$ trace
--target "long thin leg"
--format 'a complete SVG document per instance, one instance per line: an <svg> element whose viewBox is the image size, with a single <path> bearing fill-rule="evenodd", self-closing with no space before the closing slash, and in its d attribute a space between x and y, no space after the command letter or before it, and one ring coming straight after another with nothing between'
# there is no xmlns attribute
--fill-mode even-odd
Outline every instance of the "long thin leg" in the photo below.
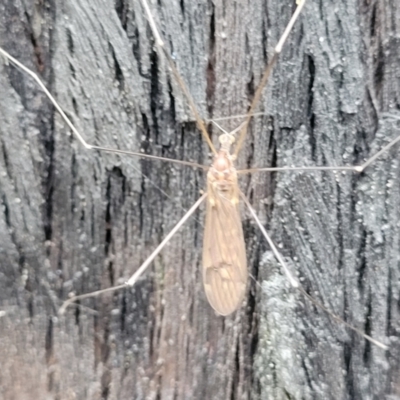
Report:
<svg viewBox="0 0 400 400"><path fill-rule="evenodd" d="M256 108L260 100L262 92L267 82L273 68L282 50L284 44L289 34L292 29L294 24L301 12L305 4L305 0L297 0L297 7L288 24L278 43L275 48L273 56L271 60L268 64L266 68L260 83L257 89L250 107L248 113L245 123L240 133L239 139L237 145L233 154L237 157L242 145L246 135L249 123Z"/></svg>
<svg viewBox="0 0 400 400"><path fill-rule="evenodd" d="M380 157L396 144L400 142L400 136L398 136L382 148L375 154L371 157L367 159L364 163L358 166L315 166L293 167L277 167L255 168L240 170L237 171L238 174L244 174L258 172L274 172L297 171L309 172L318 171L350 171L361 173L377 159Z"/></svg>
<svg viewBox="0 0 400 400"><path fill-rule="evenodd" d="M379 347L385 350L388 350L388 346L374 339L357 328L351 325L345 321L333 312L327 308L322 304L309 295L300 284L293 276L290 272L283 258L257 216L254 209L252 207L244 194L240 192L242 198L260 229L265 238L269 244L275 256L281 265L290 283L293 287L297 289L309 300L318 307L324 311L334 319L365 338L367 340Z"/></svg>
<svg viewBox="0 0 400 400"><path fill-rule="evenodd" d="M44 92L59 113L82 145L88 150L96 150L108 152L128 155L143 158L156 160L189 166L195 168L199 168L204 170L208 170L208 166L203 165L186 161L178 160L135 152L131 151L93 145L87 143L83 137L70 120L52 95L48 90L39 77L39 76L25 66L3 49L0 46L0 55L4 56L8 60L14 65L33 78Z"/></svg>
<svg viewBox="0 0 400 400"><path fill-rule="evenodd" d="M303 167L273 167L257 168L253 168L241 170L237 170L237 174L243 174L259 172L280 172L297 171L301 171L305 172L310 171L310 172L315 171L345 171L362 172L361 166L305 166Z"/></svg>
<svg viewBox="0 0 400 400"><path fill-rule="evenodd" d="M188 101L191 110L195 118L197 124L203 136L210 148L213 153L218 154L212 142L204 124L203 120L202 120L192 97L183 79L179 73L174 61L165 46L165 43L160 34L157 28L154 18L152 14L149 6L146 0L141 0L143 6L147 15L149 23L155 39L157 45L163 52L174 75L177 81Z"/></svg>
<svg viewBox="0 0 400 400"><path fill-rule="evenodd" d="M135 272L129 279L126 283L116 286L110 288L104 289L89 293L72 297L64 302L59 310L59 314L63 314L68 306L75 301L97 296L101 294L118 290L125 288L134 286L138 279L145 271L159 253L168 242L188 219L197 209L205 199L207 197L207 193L204 193L175 226L157 247L153 252Z"/></svg>
<svg viewBox="0 0 400 400"><path fill-rule="evenodd" d="M4 56L6 61L10 61L14 65L33 78L38 84L61 115L81 144L88 150L95 150L140 157L141 158L151 159L165 162L169 162L188 166L201 169L206 171L210 168L207 166L191 162L172 159L124 150L88 144L66 115L60 106L54 98L40 79L39 76L25 66L3 49L0 46L0 55ZM141 172L139 171L148 181L167 197L171 198L170 196ZM186 211L182 206L181 208Z"/></svg>

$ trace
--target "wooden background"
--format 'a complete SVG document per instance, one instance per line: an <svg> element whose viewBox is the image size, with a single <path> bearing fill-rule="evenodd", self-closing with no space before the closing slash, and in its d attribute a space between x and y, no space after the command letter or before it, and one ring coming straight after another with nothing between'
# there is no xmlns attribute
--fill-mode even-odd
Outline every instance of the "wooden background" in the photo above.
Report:
<svg viewBox="0 0 400 400"><path fill-rule="evenodd" d="M399 151L396 147L361 175L349 173L261 173L242 178L241 185L291 267L296 270L307 291L347 321L390 346L387 352L375 347L331 319L290 288L259 231L245 211L243 217L251 278L247 302L239 312L229 318L217 317L207 303L201 283L201 252L204 209L200 210L174 238L134 288L88 300L59 317L56 310L71 292L84 293L125 281L196 200L205 186L204 174L191 168L85 151L32 79L0 61L0 399L400 399L400 300L399 296L400 196ZM35 1L3 0L0 4L0 45L39 75L88 142L209 164L209 151L200 136L182 93L156 49L139 0L45 0ZM400 133L400 123L384 113L400 116L400 5L391 0L309 0L291 35L258 110L267 114L254 120L238 166L335 165L360 163ZM271 52L295 7L293 0L183 1L164 0L151 5L168 45L204 119L245 113ZM230 120L224 126L230 129L238 124Z"/></svg>

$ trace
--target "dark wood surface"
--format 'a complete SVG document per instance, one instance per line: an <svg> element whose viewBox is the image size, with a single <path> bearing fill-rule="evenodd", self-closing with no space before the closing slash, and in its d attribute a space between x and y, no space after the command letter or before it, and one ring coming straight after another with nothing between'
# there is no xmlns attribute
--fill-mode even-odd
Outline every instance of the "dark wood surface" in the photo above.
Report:
<svg viewBox="0 0 400 400"><path fill-rule="evenodd" d="M387 353L344 328L291 289L255 224L243 209L243 219L251 280L246 304L235 316L217 317L206 301L201 282L201 254L204 207L174 238L134 288L87 300L60 317L56 311L71 292L79 294L125 282L206 188L204 173L190 168L85 150L32 79L0 61L0 399L400 399L399 371L399 293L400 197L399 150L397 146L363 173L260 173L241 178L241 186L292 269L297 271L307 291L354 326L391 346ZM132 150L208 164L211 160L186 103L163 58L157 54L141 4L135 0L28 1L4 0L0 4L0 45L39 75L89 143ZM400 6L394 1L309 1L290 37L258 109L266 114L253 121L238 167L359 164L400 133L399 123L384 114L400 115ZM152 6L161 30L203 118L245 114L266 63L295 6L293 1L163 1ZM224 128L234 128L238 122L227 121ZM218 133L214 127L211 132L215 143Z"/></svg>

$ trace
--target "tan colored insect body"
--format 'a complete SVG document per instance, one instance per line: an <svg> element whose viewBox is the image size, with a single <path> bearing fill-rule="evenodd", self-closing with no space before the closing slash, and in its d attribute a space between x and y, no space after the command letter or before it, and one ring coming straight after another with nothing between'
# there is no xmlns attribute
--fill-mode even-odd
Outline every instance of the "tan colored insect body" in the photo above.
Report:
<svg viewBox="0 0 400 400"><path fill-rule="evenodd" d="M233 138L230 134L224 134L220 136L221 148L215 159L207 175L207 188L208 192L203 250L203 281L206 294L211 305L220 315L229 315L241 306L245 293L248 274L247 270L245 246L239 208L239 192L236 169L233 164L232 156L229 151Z"/></svg>

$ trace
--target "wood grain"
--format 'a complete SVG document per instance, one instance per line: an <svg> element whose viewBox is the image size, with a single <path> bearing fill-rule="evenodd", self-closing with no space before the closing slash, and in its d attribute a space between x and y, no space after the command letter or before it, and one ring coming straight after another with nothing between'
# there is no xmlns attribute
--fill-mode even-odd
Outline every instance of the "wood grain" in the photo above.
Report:
<svg viewBox="0 0 400 400"><path fill-rule="evenodd" d="M87 152L76 142L37 86L27 77L0 62L0 333L1 385L0 398L109 399L378 399L400 397L399 378L399 174L398 147L362 175L322 173L304 174L256 174L239 182L292 268L297 270L307 290L344 318L392 347L387 354L349 333L290 289L252 221L243 216L249 269L262 288L252 282L244 309L230 318L219 317L209 308L201 283L202 212L192 219L156 261L153 269L132 290L83 302L84 308L73 309L60 320L55 312L69 292L84 293L121 282L133 272L206 187L202 173L183 167ZM45 83L89 142L207 163L209 155L183 97L163 61L155 51L147 23L138 1L93 0L40 2L9 0L0 3L0 45L41 76ZM397 2L309 1L288 42L259 109L268 113L253 122L248 140L238 160L238 167L358 163L400 133L398 125L381 114L398 111L400 94L400 10ZM245 112L271 51L295 7L292 1L182 2L163 1L156 15L178 66L203 116L227 116Z"/></svg>

